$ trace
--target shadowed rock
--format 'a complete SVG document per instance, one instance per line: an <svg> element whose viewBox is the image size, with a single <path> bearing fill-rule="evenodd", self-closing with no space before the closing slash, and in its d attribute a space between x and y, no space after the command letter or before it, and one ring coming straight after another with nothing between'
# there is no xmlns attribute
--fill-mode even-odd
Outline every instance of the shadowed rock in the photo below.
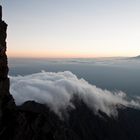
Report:
<svg viewBox="0 0 140 140"><path fill-rule="evenodd" d="M7 32L6 34L7 29L7 25L2 19L2 6L0 6L0 118L1 120L3 116L7 109L13 107L14 105L14 101L12 96L10 95L9 90L10 85L8 75L8 65L6 52L7 46L6 47L6 42Z"/></svg>

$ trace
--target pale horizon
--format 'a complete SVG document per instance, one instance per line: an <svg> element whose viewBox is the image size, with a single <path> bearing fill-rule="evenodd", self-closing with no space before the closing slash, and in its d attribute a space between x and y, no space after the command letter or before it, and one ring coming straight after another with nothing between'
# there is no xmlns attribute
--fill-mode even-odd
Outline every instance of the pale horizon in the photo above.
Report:
<svg viewBox="0 0 140 140"><path fill-rule="evenodd" d="M8 36L7 41L8 47L8 51L7 53L9 57L34 58L87 58L110 57L132 57L140 55L140 22L139 18L140 14L140 1L122 0L115 1L109 0L106 1L102 0L99 1L95 0L88 0L84 1L74 0L69 1L61 0L43 0L40 2L37 0L29 0L22 1L18 0L12 1L9 0L1 2L3 9L3 18L8 25Z"/></svg>

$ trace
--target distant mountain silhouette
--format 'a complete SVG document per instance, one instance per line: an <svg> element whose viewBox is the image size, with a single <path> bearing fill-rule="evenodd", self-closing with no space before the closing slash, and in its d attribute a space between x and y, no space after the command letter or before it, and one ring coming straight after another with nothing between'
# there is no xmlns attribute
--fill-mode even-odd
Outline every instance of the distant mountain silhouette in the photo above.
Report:
<svg viewBox="0 0 140 140"><path fill-rule="evenodd" d="M140 55L137 56L131 58L135 59L140 59Z"/></svg>

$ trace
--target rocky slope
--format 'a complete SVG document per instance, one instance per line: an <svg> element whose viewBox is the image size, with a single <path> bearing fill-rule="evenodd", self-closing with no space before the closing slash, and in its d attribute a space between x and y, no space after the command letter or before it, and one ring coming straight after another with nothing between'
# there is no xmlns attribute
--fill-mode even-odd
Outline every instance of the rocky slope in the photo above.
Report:
<svg viewBox="0 0 140 140"><path fill-rule="evenodd" d="M55 114L47 107L41 104L36 103L32 101L27 102L20 106L15 107L15 109L11 109L6 111L2 120L0 127L0 139L3 140L140 140L140 134L139 132L140 128L140 111L135 109L130 108L126 108L118 109L118 117L109 117L105 114L103 112L99 112L99 115L95 114L81 101L75 99L74 103L76 107L74 110L68 109L66 114L63 115L63 119L61 119Z"/></svg>

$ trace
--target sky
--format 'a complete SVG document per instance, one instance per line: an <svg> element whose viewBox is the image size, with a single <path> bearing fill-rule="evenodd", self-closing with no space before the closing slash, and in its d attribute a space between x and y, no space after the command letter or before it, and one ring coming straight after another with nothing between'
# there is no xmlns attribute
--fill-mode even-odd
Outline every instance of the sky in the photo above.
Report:
<svg viewBox="0 0 140 140"><path fill-rule="evenodd" d="M8 24L8 36L7 40L8 48L8 55L11 57L35 57L58 58L86 58L103 57L126 56L133 56L140 55L140 0L23 0L1 0L1 4L3 5L3 18Z"/></svg>

